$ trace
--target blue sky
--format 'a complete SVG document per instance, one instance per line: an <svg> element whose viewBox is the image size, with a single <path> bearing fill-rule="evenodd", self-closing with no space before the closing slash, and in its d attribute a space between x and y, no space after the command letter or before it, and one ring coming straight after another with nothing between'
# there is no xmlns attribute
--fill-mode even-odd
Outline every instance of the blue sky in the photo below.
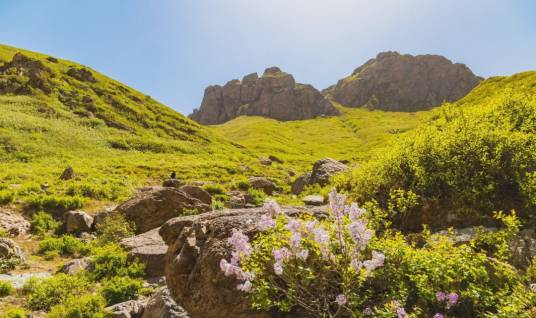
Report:
<svg viewBox="0 0 536 318"><path fill-rule="evenodd" d="M255 71L261 73L268 66L276 65L295 76L298 81L311 84L320 89L329 86L381 51L392 50L414 54L442 54L456 62L465 63L480 76L505 75L536 68L536 1L454 0L437 1L429 0L262 0L150 0L145 1L79 0L0 0L0 42L76 61L88 65L153 97L187 115L200 104L205 86L223 83Z"/></svg>

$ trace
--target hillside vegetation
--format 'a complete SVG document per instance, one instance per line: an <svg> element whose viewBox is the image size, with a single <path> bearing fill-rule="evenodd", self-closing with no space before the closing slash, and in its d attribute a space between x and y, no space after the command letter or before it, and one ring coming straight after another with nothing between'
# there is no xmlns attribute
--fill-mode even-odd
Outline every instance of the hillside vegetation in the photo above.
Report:
<svg viewBox="0 0 536 318"><path fill-rule="evenodd" d="M489 78L458 103L444 105L438 110L433 121L410 133L394 147L383 153L338 181L339 186L361 202L375 200L383 209L388 209L396 221L406 227L420 227L423 222L438 227L444 227L446 223L461 226L489 223L492 212L501 210L506 211L513 209L529 224L533 223L536 201L536 72L525 72L509 77Z"/></svg>

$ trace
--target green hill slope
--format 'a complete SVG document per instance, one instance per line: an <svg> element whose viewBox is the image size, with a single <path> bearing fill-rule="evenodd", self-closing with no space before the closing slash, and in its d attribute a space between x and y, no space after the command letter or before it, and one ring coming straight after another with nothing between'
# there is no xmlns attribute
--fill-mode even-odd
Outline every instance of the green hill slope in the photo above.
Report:
<svg viewBox="0 0 536 318"><path fill-rule="evenodd" d="M174 169L179 177L186 180L216 180L224 183L230 179L230 171L234 173L239 165L248 164L253 174L260 169L257 158L210 130L188 119L151 98L95 71L78 64L7 46L0 46L0 204L12 201L30 202L44 200L74 201L73 206L81 205L77 202L82 200L87 207L109 201L117 201L130 194L133 189L144 184L158 183ZM77 178L68 182L59 181L59 177L63 169L71 165L77 174Z"/></svg>
<svg viewBox="0 0 536 318"><path fill-rule="evenodd" d="M260 156L276 155L301 170L307 170L314 161L326 157L332 157L339 160L347 160L354 163L363 161L371 156L375 152L398 140L406 133L424 122L431 117L432 111L426 111L413 113L373 111L362 108L349 108L335 104L343 115L329 118L318 118L309 120L282 122L261 117L240 117L221 125L211 127L216 131L251 150Z"/></svg>

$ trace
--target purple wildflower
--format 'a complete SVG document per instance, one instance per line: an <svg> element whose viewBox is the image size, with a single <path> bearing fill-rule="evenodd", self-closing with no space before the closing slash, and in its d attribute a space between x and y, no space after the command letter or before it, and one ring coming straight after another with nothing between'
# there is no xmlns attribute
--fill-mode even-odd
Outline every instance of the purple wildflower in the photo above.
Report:
<svg viewBox="0 0 536 318"><path fill-rule="evenodd" d="M335 298L336 303L340 306L342 306L346 304L347 300L344 294L338 294L340 295L336 296L336 300Z"/></svg>
<svg viewBox="0 0 536 318"><path fill-rule="evenodd" d="M233 228L233 232L232 236L228 239L229 244L233 246L234 250L237 254L235 255L239 258L242 254L249 256L252 252L253 250L249 242L249 238L239 230Z"/></svg>
<svg viewBox="0 0 536 318"><path fill-rule="evenodd" d="M449 307L453 306L457 304L459 299L459 295L456 293L449 293L447 296L447 307Z"/></svg>
<svg viewBox="0 0 536 318"><path fill-rule="evenodd" d="M436 313L433 317L434 318L444 318L444 315L440 313Z"/></svg>
<svg viewBox="0 0 536 318"><path fill-rule="evenodd" d="M285 247L283 247L279 249L274 249L273 248L272 253L276 262L281 262L288 261L290 258L291 254L289 250Z"/></svg>
<svg viewBox="0 0 536 318"><path fill-rule="evenodd" d="M399 318L406 318L407 316L407 314L404 308L400 307L399 306L396 310L397 316Z"/></svg>
<svg viewBox="0 0 536 318"><path fill-rule="evenodd" d="M359 207L356 203L350 203L352 204L348 207L347 208L348 212L346 213L348 214L351 221L356 221L360 218L362 217L365 212L365 210L360 208Z"/></svg>
<svg viewBox="0 0 536 318"><path fill-rule="evenodd" d="M250 281L248 280L247 280L242 284L237 285L237 289L244 292L249 292L251 289L252 285Z"/></svg>
<svg viewBox="0 0 536 318"><path fill-rule="evenodd" d="M265 231L269 229L274 227L276 223L274 219L270 216L267 214L263 215L262 215L258 223L258 227L260 230L261 231Z"/></svg>
<svg viewBox="0 0 536 318"><path fill-rule="evenodd" d="M278 262L274 263L274 270L275 274L279 276L280 275L282 275L283 271L282 263Z"/></svg>
<svg viewBox="0 0 536 318"><path fill-rule="evenodd" d="M372 237L373 232L365 226L367 224L366 220L358 220L348 225L348 229L351 237L355 242L357 244L362 248L364 248L368 243Z"/></svg>
<svg viewBox="0 0 536 318"><path fill-rule="evenodd" d="M301 223L296 219L293 218L289 218L289 219L286 225L285 224L285 229L293 233L297 232L300 227Z"/></svg>
<svg viewBox="0 0 536 318"><path fill-rule="evenodd" d="M299 233L293 233L290 238L290 245L295 249L299 249L301 245L301 234Z"/></svg>
<svg viewBox="0 0 536 318"><path fill-rule="evenodd" d="M344 216L345 208L346 196L337 193L335 189L333 189L329 194L329 202L330 210L338 220Z"/></svg>
<svg viewBox="0 0 536 318"><path fill-rule="evenodd" d="M366 307L363 311L363 315L365 316L369 316L373 315L373 311L370 307Z"/></svg>
<svg viewBox="0 0 536 318"><path fill-rule="evenodd" d="M269 216L274 217L280 215L282 212L280 206L275 201L271 200L269 200L263 205L263 209Z"/></svg>
<svg viewBox="0 0 536 318"><path fill-rule="evenodd" d="M308 257L309 253L309 251L305 249L303 250L302 250L297 253L296 254L297 257L304 261L306 261Z"/></svg>
<svg viewBox="0 0 536 318"><path fill-rule="evenodd" d="M439 291L437 292L436 293L436 299L441 302L443 302L446 298L446 294L444 292L440 291Z"/></svg>
<svg viewBox="0 0 536 318"><path fill-rule="evenodd" d="M329 243L329 235L324 229L322 226L318 226L320 227L315 228L313 233L314 235L314 240L320 245L327 245L325 244Z"/></svg>

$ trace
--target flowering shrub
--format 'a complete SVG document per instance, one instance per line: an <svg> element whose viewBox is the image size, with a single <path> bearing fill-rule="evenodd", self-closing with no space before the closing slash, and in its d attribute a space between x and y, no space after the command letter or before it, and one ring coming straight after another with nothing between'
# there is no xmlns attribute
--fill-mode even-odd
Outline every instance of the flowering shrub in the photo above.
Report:
<svg viewBox="0 0 536 318"><path fill-rule="evenodd" d="M232 248L231 259L222 259L219 266L226 276L234 277L238 280L237 289L248 294L255 309L269 310L275 308L282 311L293 311L304 317L356 317L405 318L427 317L442 318L467 317L529 317L530 308L536 306L536 294L532 293L515 268L495 256L502 256L501 248L492 247L485 250L478 248L479 244L457 244L447 235L431 235L427 230L422 233L422 241L419 246L409 242L402 234L388 230L378 236L374 229L374 222L368 218L375 213L368 212L354 204L346 205L344 196L332 191L329 195L329 212L327 216L302 214L298 217L291 217L284 214L276 203L271 201L263 205L266 212L256 225L260 231L252 240L238 229L234 230L228 241ZM518 225L514 214L510 217L503 217L509 232ZM496 239L496 245L502 247L503 239Z"/></svg>
<svg viewBox="0 0 536 318"><path fill-rule="evenodd" d="M263 232L251 244L248 237L236 229L229 240L234 249L230 260L222 259L220 265L223 272L229 276L234 276L242 282L236 288L251 294L254 307L264 309L275 307L286 312L296 307L299 311L314 317L337 317L365 309L369 300L360 292L365 286L370 277L374 277L374 271L384 265L385 255L370 248L369 244L374 238L374 232L369 227L364 211L355 204L345 205L346 197L333 191L329 195L330 215L321 221L307 215L297 218L284 215L277 204L272 201L265 204L266 214L261 217L258 226Z"/></svg>

